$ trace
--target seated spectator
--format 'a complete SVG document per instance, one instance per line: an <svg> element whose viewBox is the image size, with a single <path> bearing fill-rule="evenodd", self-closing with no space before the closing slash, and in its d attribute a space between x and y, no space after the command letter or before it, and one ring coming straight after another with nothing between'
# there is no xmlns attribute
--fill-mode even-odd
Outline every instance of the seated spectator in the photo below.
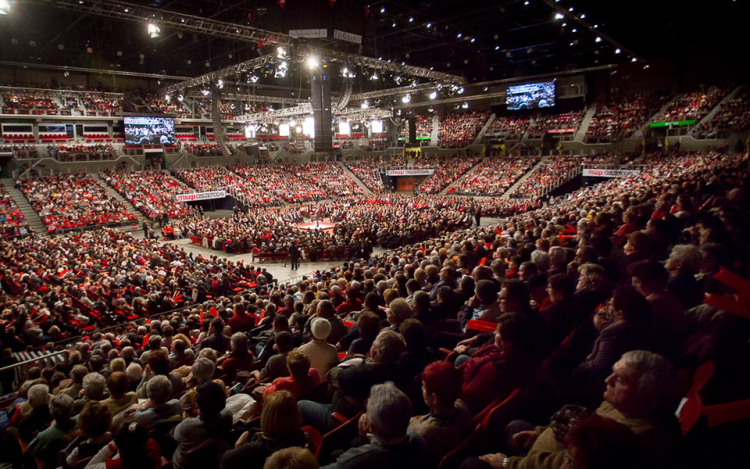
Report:
<svg viewBox="0 0 750 469"><path fill-rule="evenodd" d="M36 433L47 428L52 420L49 404L49 393L47 385L43 384L35 384L28 389L28 401L21 404L11 420L10 425L16 427L18 436L26 442L30 442Z"/></svg>
<svg viewBox="0 0 750 469"><path fill-rule="evenodd" d="M373 385L394 379L397 375L398 370L396 364L404 348L403 341L397 333L388 329L381 331L373 343L370 350L370 358L366 360L358 359L360 363L345 362L331 369L328 374L328 381L335 390L331 404L323 404L311 401L303 400L299 402L300 413L304 424L312 426L320 431L326 431L334 425L331 416L336 411L349 418L365 408L365 402Z"/></svg>
<svg viewBox="0 0 750 469"><path fill-rule="evenodd" d="M433 461L437 462L443 456L460 443L473 428L472 417L468 407L459 397L461 392L461 372L450 364L445 362L435 362L425 367L421 375L422 385L422 394L425 402L430 410L429 414L412 418L408 428L408 432L418 434L424 439L427 456Z"/></svg>
<svg viewBox="0 0 750 469"><path fill-rule="evenodd" d="M262 469L265 459L279 449L297 446L301 447L305 445L306 436L301 429L301 422L296 400L289 391L279 391L270 395L264 400L260 420L260 429L252 429L243 433L237 441L234 449L226 452L223 456L221 462L221 469Z"/></svg>
<svg viewBox="0 0 750 469"><path fill-rule="evenodd" d="M85 404L91 402L98 402L103 400L105 396L107 388L106 385L106 379L100 373L88 373L84 378L83 383L82 397L75 401L73 409L74 415L80 412Z"/></svg>
<svg viewBox="0 0 750 469"><path fill-rule="evenodd" d="M292 447L279 450L274 453L266 459L263 469L319 469L318 462L309 450L297 447Z"/></svg>
<svg viewBox="0 0 750 469"><path fill-rule="evenodd" d="M169 420L180 420L182 413L180 402L176 399L168 400L172 393L172 387L168 377L161 375L157 375L148 382L147 387L147 401L136 409L134 414L134 418L138 423L151 427L162 421Z"/></svg>
<svg viewBox="0 0 750 469"><path fill-rule="evenodd" d="M107 390L108 388L110 397L101 402L108 407L112 415L116 415L129 408L139 400L134 392L129 392L130 384L126 374L122 372L112 372L106 380Z"/></svg>
<svg viewBox="0 0 750 469"><path fill-rule="evenodd" d="M161 461L160 448L154 440L149 437L147 425L132 422L124 424L117 433L113 441L103 447L85 467L85 469L153 469L160 466Z"/></svg>
<svg viewBox="0 0 750 469"><path fill-rule="evenodd" d="M270 394L279 390L286 390L292 393L296 397L313 388L320 383L318 372L316 369L310 367L310 361L301 351L293 350L286 355L286 360L289 376L276 378L263 392L264 398Z"/></svg>
<svg viewBox="0 0 750 469"><path fill-rule="evenodd" d="M331 331L331 326L327 319L317 317L311 319L311 332L314 339L299 348L299 351L306 355L310 361L310 366L318 371L319 374L324 380L329 370L339 362L338 353L336 346L329 344L326 340Z"/></svg>
<svg viewBox="0 0 750 469"><path fill-rule="evenodd" d="M50 414L53 419L52 424L48 429L39 432L29 444L27 451L37 459L43 461L46 466L52 467L57 464L57 460L58 452L64 448L70 441L69 436L76 426L76 422L70 418L74 400L65 394L58 394L51 399L49 403L49 408Z"/></svg>
<svg viewBox="0 0 750 469"><path fill-rule="evenodd" d="M370 467L408 468L423 465L423 449L424 441L416 434L406 434L412 410L409 398L391 382L372 386L367 405L367 413L362 415L359 422L359 432L362 439L369 442L361 446L354 447L346 451L332 464L324 467L328 469L336 469Z"/></svg>
<svg viewBox="0 0 750 469"><path fill-rule="evenodd" d="M112 434L109 430L112 423L113 415L104 403L90 402L83 409L78 417L78 424L81 434L70 446L65 458L66 467L76 467L79 461L92 457L98 453L112 438Z"/></svg>
<svg viewBox="0 0 750 469"><path fill-rule="evenodd" d="M187 452L212 438L227 436L232 428L232 412L226 408L226 394L221 385L213 382L207 382L198 386L196 400L200 415L196 418L187 418L177 425L174 431L174 438L178 445L171 460L174 468L183 468L186 462Z"/></svg>
<svg viewBox="0 0 750 469"><path fill-rule="evenodd" d="M254 363L254 358L252 353L248 347L248 339L246 333L238 332L231 336L231 351L229 355L226 359L220 361L220 368L229 375L230 379L233 379L238 371L249 370Z"/></svg>
<svg viewBox="0 0 750 469"><path fill-rule="evenodd" d="M290 375L286 363L286 355L294 349L293 338L289 332L283 331L276 336L276 342L273 346L273 350L276 352L268 361L261 371L253 370L252 375L257 382L268 378L275 379L279 377L284 377Z"/></svg>
<svg viewBox="0 0 750 469"><path fill-rule="evenodd" d="M210 336L202 341L200 342L199 350L206 348L210 348L214 350L219 354L222 355L229 349L231 340L223 334L224 326L223 322L221 318L214 318L210 324Z"/></svg>

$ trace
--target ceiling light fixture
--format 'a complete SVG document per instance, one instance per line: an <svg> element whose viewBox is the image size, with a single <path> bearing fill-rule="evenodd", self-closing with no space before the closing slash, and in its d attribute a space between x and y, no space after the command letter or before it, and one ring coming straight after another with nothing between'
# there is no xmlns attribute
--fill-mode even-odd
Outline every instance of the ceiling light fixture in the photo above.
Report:
<svg viewBox="0 0 750 469"><path fill-rule="evenodd" d="M151 39L158 38L160 35L160 29L156 24L150 23L149 23L147 27L147 31Z"/></svg>
<svg viewBox="0 0 750 469"><path fill-rule="evenodd" d="M401 100L403 104L409 103L411 100L411 96L407 94L408 95L403 96Z"/></svg>
<svg viewBox="0 0 750 469"><path fill-rule="evenodd" d="M319 60L316 56L310 55L306 60L306 64L308 68L312 70L313 69L317 68L319 65Z"/></svg>

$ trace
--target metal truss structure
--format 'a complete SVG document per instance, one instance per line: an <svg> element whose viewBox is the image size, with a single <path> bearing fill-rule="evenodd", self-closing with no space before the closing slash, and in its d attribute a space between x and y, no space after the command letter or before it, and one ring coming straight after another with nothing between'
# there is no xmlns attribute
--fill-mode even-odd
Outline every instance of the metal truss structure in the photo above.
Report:
<svg viewBox="0 0 750 469"><path fill-rule="evenodd" d="M415 102L405 104L401 104L395 108L397 109L405 109L446 104L462 103L471 101L492 99L499 98L506 98L506 91L501 92L489 93L483 93L467 96L458 96L427 101Z"/></svg>
<svg viewBox="0 0 750 469"><path fill-rule="evenodd" d="M266 96L250 94L234 93L221 93L221 99L227 101L236 101L262 103L269 103L296 106L307 102L307 100L303 100L292 98L287 98L271 96ZM192 91L187 93L184 97L195 99L205 99L208 97L197 91Z"/></svg>
<svg viewBox="0 0 750 469"><path fill-rule="evenodd" d="M185 92L187 89L201 86L208 87L213 83L217 83L219 79L231 78L235 79L238 75L258 69L263 68L265 65L274 63L278 60L274 54L269 54L253 59L199 76L185 81L162 88L162 93L170 93Z"/></svg>
<svg viewBox="0 0 750 469"><path fill-rule="evenodd" d="M234 118L234 123L273 123L281 118L309 115L313 112L312 105L308 103L297 106L260 113L248 114ZM366 121L374 119L384 119L392 116L392 111L384 109L363 109L349 108L334 113L337 118L344 118L349 121Z"/></svg>
<svg viewBox="0 0 750 469"><path fill-rule="evenodd" d="M408 86L388 89L376 91L357 94L351 96L351 100L362 101L369 99L373 99L421 92L437 89L437 83L427 83L412 87Z"/></svg>
<svg viewBox="0 0 750 469"><path fill-rule="evenodd" d="M237 24L230 23L133 4L118 1L108 0L30 0L29 3L92 15L145 24L152 23L158 26L193 33L198 33L238 41L257 43L288 45L292 43L293 38L288 35L277 33Z"/></svg>

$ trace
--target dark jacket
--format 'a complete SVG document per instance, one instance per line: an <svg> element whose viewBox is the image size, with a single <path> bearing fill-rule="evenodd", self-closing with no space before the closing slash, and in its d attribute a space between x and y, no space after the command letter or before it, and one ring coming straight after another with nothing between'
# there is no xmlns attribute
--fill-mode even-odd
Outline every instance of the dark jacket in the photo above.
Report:
<svg viewBox="0 0 750 469"><path fill-rule="evenodd" d="M409 435L405 441L396 444L384 446L375 441L358 447L351 448L344 453L332 464L323 467L326 469L410 469L424 466L423 440L417 435Z"/></svg>
<svg viewBox="0 0 750 469"><path fill-rule="evenodd" d="M333 382L336 390L333 396L331 410L350 418L360 411L365 411L365 402L369 396L371 387L376 384L381 384L387 381L394 381L397 376L397 366L377 364L363 360L359 365L332 368L328 374L328 382Z"/></svg>

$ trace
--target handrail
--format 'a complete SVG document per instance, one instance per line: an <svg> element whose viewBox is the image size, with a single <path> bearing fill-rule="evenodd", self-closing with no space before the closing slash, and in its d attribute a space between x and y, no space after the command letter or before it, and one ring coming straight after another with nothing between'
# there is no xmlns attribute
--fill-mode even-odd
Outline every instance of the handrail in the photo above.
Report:
<svg viewBox="0 0 750 469"><path fill-rule="evenodd" d="M21 366L41 360L43 360L69 352L70 351L66 349L41 356L39 357L33 358L19 362L0 368L0 373L9 370L17 368Z"/></svg>

